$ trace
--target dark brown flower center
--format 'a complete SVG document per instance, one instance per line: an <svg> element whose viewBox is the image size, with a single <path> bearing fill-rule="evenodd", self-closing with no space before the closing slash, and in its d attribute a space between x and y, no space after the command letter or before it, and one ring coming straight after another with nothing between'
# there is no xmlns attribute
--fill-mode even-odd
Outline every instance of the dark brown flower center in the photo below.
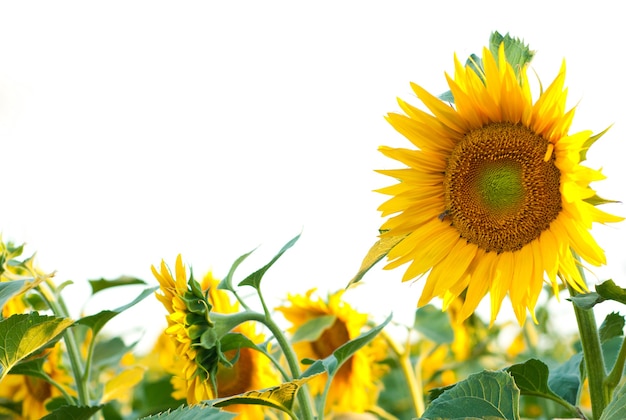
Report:
<svg viewBox="0 0 626 420"><path fill-rule="evenodd" d="M445 215L449 217L451 223L459 232L461 237L487 251L505 252L518 250L538 237L561 212L560 172L555 163L555 157L549 142L525 126L508 123L492 123L466 134L451 153L445 173L444 190L446 209Z"/></svg>

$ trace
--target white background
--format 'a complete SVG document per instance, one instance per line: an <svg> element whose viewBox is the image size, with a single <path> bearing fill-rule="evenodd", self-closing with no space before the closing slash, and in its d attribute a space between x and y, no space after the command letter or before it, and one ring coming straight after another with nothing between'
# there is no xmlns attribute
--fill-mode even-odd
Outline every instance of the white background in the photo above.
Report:
<svg viewBox="0 0 626 420"><path fill-rule="evenodd" d="M200 278L208 269L223 277L236 257L261 245L240 270L238 280L267 262L283 244L302 230L302 240L271 269L263 283L273 305L290 293L317 287L324 292L343 288L358 268L382 221L376 209L385 197L371 191L394 182L372 170L396 165L376 152L379 145L410 147L382 118L388 112L397 111L396 96L417 104L408 82L415 81L437 95L446 90L444 71L452 72L454 51L462 60L485 45L492 29L524 38L537 53L533 66L546 86L557 74L563 58L567 58L570 106L579 105L573 131L614 126L590 154L589 166L602 167L609 179L595 185L602 195L624 202L626 115L623 52L626 31L619 2L525 1L421 2L417 1L213 2L116 1L99 2L69 1L0 2L0 168L2 179L0 226L4 239L27 244L26 255L36 251L41 268L57 271L57 281L74 280L65 293L74 314L115 307L132 299L140 289L120 289L84 306L88 291L86 279L134 275L156 285L149 268L164 258L172 267L179 252ZM398 322L410 323L422 284L401 284L402 269L386 273L379 265L366 277L363 285L345 296L359 308L381 317L394 310ZM609 256L609 266L595 271L599 279L611 278L626 287L626 241L623 224L593 231ZM114 323L115 332L149 330L142 346L165 324L163 308L151 297ZM567 301L560 308L569 323L574 323ZM604 207L624 216L622 205Z"/></svg>

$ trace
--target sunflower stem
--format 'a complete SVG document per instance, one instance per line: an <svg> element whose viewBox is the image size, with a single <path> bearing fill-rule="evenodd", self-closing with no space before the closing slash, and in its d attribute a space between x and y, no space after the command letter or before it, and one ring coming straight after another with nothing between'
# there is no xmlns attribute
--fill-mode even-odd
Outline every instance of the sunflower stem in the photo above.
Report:
<svg viewBox="0 0 626 420"><path fill-rule="evenodd" d="M62 333L64 338L73 375L75 379L78 396L78 401L80 405L89 405L89 390L83 376L83 368L79 348L74 331L69 328ZM45 284L47 287L42 284L37 287L42 296L54 314L60 317L69 318L69 312L62 298L58 292L55 285L48 279Z"/></svg>
<svg viewBox="0 0 626 420"><path fill-rule="evenodd" d="M584 309L574 305L574 311L576 316L583 352L585 365L589 388L593 418L598 420L611 399L608 389L605 385L605 381L607 377L604 358L601 346L598 329L593 310L589 309ZM573 287L568 284L568 289L572 297L579 294ZM584 274L579 264L579 270L583 279L585 279Z"/></svg>
<svg viewBox="0 0 626 420"><path fill-rule="evenodd" d="M417 417L421 416L424 411L425 407L421 382L417 377L418 373L417 365L414 370L410 360L410 335L407 338L406 350L401 347L383 328L381 335L386 341L397 358L403 375L408 386L412 404Z"/></svg>
<svg viewBox="0 0 626 420"><path fill-rule="evenodd" d="M260 322L268 328L276 340L284 355L292 375L293 379L300 379L301 373L298 360L296 355L283 332L268 314L263 314L252 311L246 312L249 320ZM297 394L299 404L302 417L302 420L314 420L311 398L305 383L300 389Z"/></svg>

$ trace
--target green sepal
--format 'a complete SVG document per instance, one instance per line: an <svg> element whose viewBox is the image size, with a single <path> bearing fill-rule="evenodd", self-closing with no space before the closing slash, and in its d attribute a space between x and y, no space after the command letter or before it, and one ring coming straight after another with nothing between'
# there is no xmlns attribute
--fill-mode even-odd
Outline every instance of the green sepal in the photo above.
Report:
<svg viewBox="0 0 626 420"><path fill-rule="evenodd" d="M584 199L583 200L583 201L595 206L606 204L610 204L621 203L620 201L607 199L603 198L596 194L592 195L594 196Z"/></svg>
<svg viewBox="0 0 626 420"><path fill-rule="evenodd" d="M251 286L258 290L260 287L260 283L265 273L283 254L297 242L301 235L299 234L285 244L278 253L272 259L272 260L260 269L251 274L238 284L238 286L245 286L243 285Z"/></svg>
<svg viewBox="0 0 626 420"><path fill-rule="evenodd" d="M365 256L357 273L349 282L346 289L360 281L369 270L386 256L394 246L395 246L408 236L408 234L404 235L392 236L385 236L378 240L369 250Z"/></svg>
<svg viewBox="0 0 626 420"><path fill-rule="evenodd" d="M597 134L590 136L583 144L580 151L580 162L581 162L585 161L587 157L587 153L591 146L607 132L613 126L611 125L605 129L601 132Z"/></svg>

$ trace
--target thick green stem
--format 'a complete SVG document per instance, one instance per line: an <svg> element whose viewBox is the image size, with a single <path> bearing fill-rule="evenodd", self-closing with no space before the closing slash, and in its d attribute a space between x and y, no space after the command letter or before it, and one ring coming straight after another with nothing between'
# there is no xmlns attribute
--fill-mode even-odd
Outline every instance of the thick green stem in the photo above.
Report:
<svg viewBox="0 0 626 420"><path fill-rule="evenodd" d="M584 357L584 361L587 373L592 411L594 419L599 419L602 413L610 401L610 394L605 386L606 372L605 363L594 313L592 309L582 309L574 304L574 309L577 321ZM572 297L578 294L568 283L568 288Z"/></svg>
<svg viewBox="0 0 626 420"><path fill-rule="evenodd" d="M255 312L244 312L247 316L248 320L260 322L268 328L276 340L284 355L292 375L293 379L299 379L301 375L298 359L282 330L278 326L269 316ZM303 386L299 391L297 395L303 420L314 420L312 408L311 398L307 387Z"/></svg>

